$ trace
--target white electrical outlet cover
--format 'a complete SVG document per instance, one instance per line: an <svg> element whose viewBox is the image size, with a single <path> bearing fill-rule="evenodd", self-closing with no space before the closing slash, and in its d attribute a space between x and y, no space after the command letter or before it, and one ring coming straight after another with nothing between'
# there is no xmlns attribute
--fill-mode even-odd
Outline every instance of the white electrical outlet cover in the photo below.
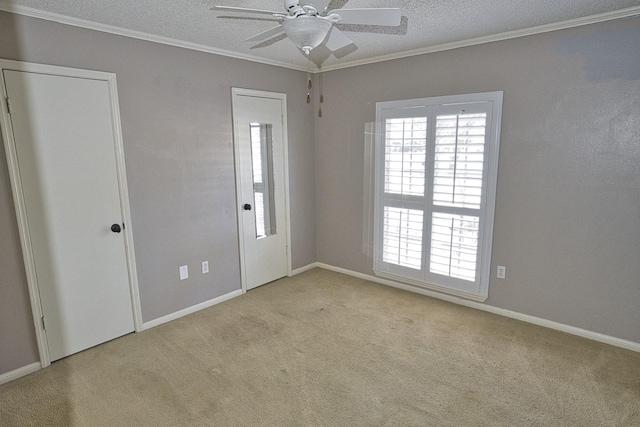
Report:
<svg viewBox="0 0 640 427"><path fill-rule="evenodd" d="M188 278L188 266L186 265L182 266L180 266L179 270L180 276L180 280L184 280Z"/></svg>
<svg viewBox="0 0 640 427"><path fill-rule="evenodd" d="M202 264L202 273L205 274L209 272L209 265L208 261L203 261Z"/></svg>

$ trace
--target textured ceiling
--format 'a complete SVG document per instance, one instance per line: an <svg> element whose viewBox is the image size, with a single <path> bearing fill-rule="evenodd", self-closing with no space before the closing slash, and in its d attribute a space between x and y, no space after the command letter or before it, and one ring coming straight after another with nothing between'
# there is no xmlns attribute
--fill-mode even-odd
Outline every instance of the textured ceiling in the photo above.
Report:
<svg viewBox="0 0 640 427"><path fill-rule="evenodd" d="M398 28L338 25L355 43L331 55L326 49L319 48L312 51L312 60L326 69L338 68L393 57L478 41L527 33L526 29L537 28L533 32L559 27L570 26L597 20L640 14L640 0L372 0L332 0L330 8L397 7L402 10L402 24ZM76 25L101 28L142 38L161 39L168 43L189 46L202 50L230 54L265 62L301 69L307 66L306 57L291 42L280 37L256 45L241 40L277 25L276 21L265 15L242 15L209 10L213 5L221 5L283 11L283 0L4 0L0 0L0 9L72 23Z"/></svg>

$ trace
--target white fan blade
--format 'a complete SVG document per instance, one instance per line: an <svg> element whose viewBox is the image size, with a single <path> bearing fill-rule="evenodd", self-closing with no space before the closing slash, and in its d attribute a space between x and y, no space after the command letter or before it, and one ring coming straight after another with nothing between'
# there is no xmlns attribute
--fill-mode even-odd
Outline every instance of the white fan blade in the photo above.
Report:
<svg viewBox="0 0 640 427"><path fill-rule="evenodd" d="M245 42L262 41L266 40L274 36L284 33L284 28L280 25L269 29L244 40Z"/></svg>
<svg viewBox="0 0 640 427"><path fill-rule="evenodd" d="M210 10L216 10L229 12L240 13L266 14L269 15L284 15L280 12L269 11L265 10L253 9L237 7L225 6L215 6Z"/></svg>
<svg viewBox="0 0 640 427"><path fill-rule="evenodd" d="M314 6L320 15L326 9L331 1L332 0L307 0L305 1L300 1L300 5L302 6L309 5Z"/></svg>
<svg viewBox="0 0 640 427"><path fill-rule="evenodd" d="M334 27L333 27L330 32L328 36L325 44L328 49L333 52L336 51L353 43L354 42L341 31Z"/></svg>
<svg viewBox="0 0 640 427"><path fill-rule="evenodd" d="M331 14L338 14L342 19L337 23L344 24L369 25L395 26L399 26L401 22L401 10L397 8L372 8L368 9L337 9L331 12Z"/></svg>

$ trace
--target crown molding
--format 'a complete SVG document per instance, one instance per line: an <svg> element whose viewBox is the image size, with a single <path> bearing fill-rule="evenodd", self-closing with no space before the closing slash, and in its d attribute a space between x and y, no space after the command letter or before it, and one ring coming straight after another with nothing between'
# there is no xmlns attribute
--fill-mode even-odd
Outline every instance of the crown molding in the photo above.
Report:
<svg viewBox="0 0 640 427"><path fill-rule="evenodd" d="M582 26L619 19L632 17L640 15L640 6L631 7L610 12L548 24L481 37L454 42L441 44L387 55L378 56L374 58L352 61L329 66L323 67L322 71L330 71L392 60L461 48L488 43L523 37Z"/></svg>
<svg viewBox="0 0 640 427"><path fill-rule="evenodd" d="M68 25L137 39L171 46L218 55L270 65L301 71L306 71L306 67L280 61L267 59L256 56L243 54L196 43L188 42L166 37L104 24L32 8L18 5L4 4L0 4L0 11L2 11L64 24Z"/></svg>
<svg viewBox="0 0 640 427"><path fill-rule="evenodd" d="M416 56L511 39L582 26L640 15L640 5L628 8L534 27L432 46L373 57L366 59L350 61L318 68L310 71L316 73L331 71ZM286 68L299 71L307 71L306 67L286 62L268 59L252 55L248 55L204 45L117 27L18 5L6 4L0 4L0 11L12 13L97 31L153 42L202 52Z"/></svg>

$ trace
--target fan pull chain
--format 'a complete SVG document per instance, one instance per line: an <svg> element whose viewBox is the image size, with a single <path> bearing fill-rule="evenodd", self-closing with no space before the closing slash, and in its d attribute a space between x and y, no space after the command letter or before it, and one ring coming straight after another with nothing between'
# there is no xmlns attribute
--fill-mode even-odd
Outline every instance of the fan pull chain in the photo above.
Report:
<svg viewBox="0 0 640 427"><path fill-rule="evenodd" d="M319 83L318 87L319 91L319 102L318 117L322 118L322 105L324 102L323 92L322 85L322 72L320 69L320 73L318 79Z"/></svg>
<svg viewBox="0 0 640 427"><path fill-rule="evenodd" d="M308 88L307 97L307 104L310 104L311 100L310 91L312 87L312 83L310 75L310 56L308 51L307 53L307 60L308 58L307 65L307 90Z"/></svg>

